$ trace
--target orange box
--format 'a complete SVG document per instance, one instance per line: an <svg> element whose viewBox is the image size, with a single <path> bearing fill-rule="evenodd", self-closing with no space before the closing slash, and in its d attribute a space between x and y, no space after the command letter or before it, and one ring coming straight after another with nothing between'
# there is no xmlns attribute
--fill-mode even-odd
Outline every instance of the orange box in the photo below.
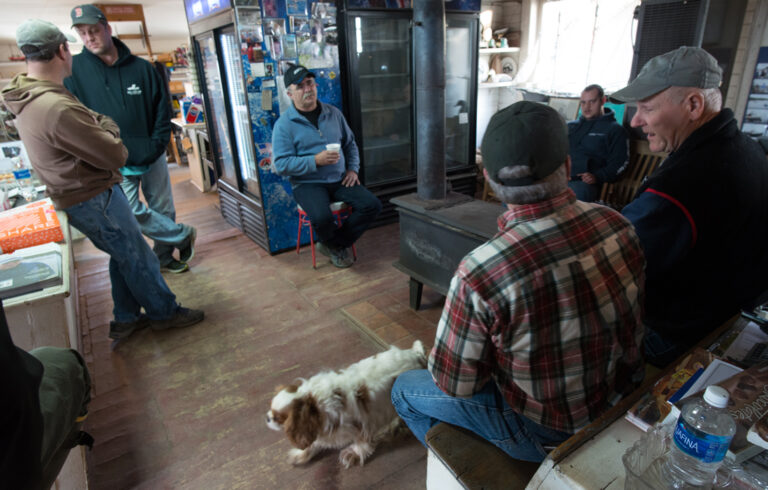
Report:
<svg viewBox="0 0 768 490"><path fill-rule="evenodd" d="M50 199L45 199L0 212L0 253L9 253L15 250L50 242L63 241L63 233L56 212Z"/></svg>

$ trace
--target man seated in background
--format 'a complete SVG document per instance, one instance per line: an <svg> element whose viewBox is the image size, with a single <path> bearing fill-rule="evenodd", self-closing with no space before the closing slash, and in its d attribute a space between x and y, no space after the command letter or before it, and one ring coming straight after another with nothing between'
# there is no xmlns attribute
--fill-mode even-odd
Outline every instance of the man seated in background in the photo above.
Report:
<svg viewBox="0 0 768 490"><path fill-rule="evenodd" d="M399 415L423 444L429 428L441 421L463 427L490 441L515 459L540 462L547 454L543 447L556 445L597 418L642 379L644 372L641 351L643 332L641 317L644 260L638 239L628 220L609 208L579 201L567 186L570 167L566 123L553 108L524 100L496 113L491 120L482 142L486 178L508 211L499 218L499 234L464 257L452 280L427 369L406 372L398 378L392 390L392 401Z"/></svg>
<svg viewBox="0 0 768 490"><path fill-rule="evenodd" d="M572 162L569 186L575 192L578 199L587 202L593 202L599 199L601 184L617 181L628 165L629 157L627 131L616 121L614 113L610 108L605 108L606 97L601 86L594 84L586 87L581 94L580 99L581 117L568 123L569 151Z"/></svg>
<svg viewBox="0 0 768 490"><path fill-rule="evenodd" d="M333 106L318 101L315 74L301 65L291 65L284 75L285 90L292 102L275 123L272 138L273 164L277 174L290 177L294 198L307 214L316 233L318 251L328 256L336 267L345 268L352 265L353 259L349 249L370 225L381 210L381 202L361 184L358 176L360 161L358 150L353 134L340 111ZM352 207L352 213L338 229L329 206L334 201L343 201ZM327 144L336 144L336 149L327 149Z"/></svg>
<svg viewBox="0 0 768 490"><path fill-rule="evenodd" d="M33 167L57 209L66 213L70 223L88 237L95 246L110 255L109 266L114 320L110 322L109 337L116 340L126 338L135 331L149 326L155 330L190 326L203 320L203 311L180 307L161 274L159 262L142 235L125 195L119 184L122 180L119 169L125 164L128 152L121 140L118 125L108 117L91 111L77 100L63 85L63 80L72 73L72 60L67 37L49 22L34 19L24 22L17 30L17 45L26 57L28 73L18 75L0 93L0 99L15 117L15 122Z"/></svg>
<svg viewBox="0 0 768 490"><path fill-rule="evenodd" d="M640 239L647 262L647 293L645 307L646 338L644 347L648 362L664 367L743 308L748 307L768 286L768 164L764 150L740 130L731 110L722 108L722 96L719 89L722 71L714 57L701 48L682 47L651 59L630 84L611 96L620 102L637 102L637 110L630 124L646 132L651 151L671 153L640 188L636 198L621 211L633 224Z"/></svg>

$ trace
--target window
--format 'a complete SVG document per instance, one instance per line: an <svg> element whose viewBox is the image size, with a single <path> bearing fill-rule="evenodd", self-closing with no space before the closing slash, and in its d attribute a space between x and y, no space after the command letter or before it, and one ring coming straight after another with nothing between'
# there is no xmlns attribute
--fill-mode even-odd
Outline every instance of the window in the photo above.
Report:
<svg viewBox="0 0 768 490"><path fill-rule="evenodd" d="M540 2L540 26L534 50L526 63L533 68L525 87L549 93L579 94L584 87L592 83L600 84L609 92L622 88L628 82L633 55L634 23L633 18L634 8L640 4L639 0L557 0Z"/></svg>

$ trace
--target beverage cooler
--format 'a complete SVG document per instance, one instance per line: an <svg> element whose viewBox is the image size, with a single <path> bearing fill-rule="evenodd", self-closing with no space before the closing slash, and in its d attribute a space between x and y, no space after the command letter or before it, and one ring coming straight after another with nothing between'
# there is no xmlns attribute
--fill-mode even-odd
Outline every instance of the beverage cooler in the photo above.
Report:
<svg viewBox="0 0 768 490"><path fill-rule="evenodd" d="M217 185L223 218L272 254L296 246L298 214L288 179L275 174L271 164L272 127L290 100L285 96L282 75L290 62L304 65L316 75L319 100L342 109L355 135L361 155L361 181L381 199L385 207L377 223L392 222L397 216L388 199L416 190L416 166L413 140L415 115L410 1L404 0L350 0L335 2L318 2L310 0L184 0L205 108L205 118L218 177ZM474 195L476 170L474 162L478 32L476 15L481 0L454 0L446 3L446 168L453 190Z"/></svg>
<svg viewBox="0 0 768 490"><path fill-rule="evenodd" d="M356 136L361 155L361 181L380 198L384 206L379 222L395 220L398 215L388 199L416 191L415 128L415 86L413 76L412 10L410 2L396 1L348 0L344 17L346 57L345 62L346 88L345 97L351 127ZM447 176L452 191L474 195L476 186L475 135L477 89L478 12L480 0L446 1L445 63L446 77L445 100L445 157ZM373 8L385 4L388 8Z"/></svg>

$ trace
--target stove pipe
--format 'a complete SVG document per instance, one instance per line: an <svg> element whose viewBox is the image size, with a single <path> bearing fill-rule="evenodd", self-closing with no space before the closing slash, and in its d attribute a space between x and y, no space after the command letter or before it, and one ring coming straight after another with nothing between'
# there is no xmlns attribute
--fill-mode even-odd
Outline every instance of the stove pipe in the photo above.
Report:
<svg viewBox="0 0 768 490"><path fill-rule="evenodd" d="M413 5L413 39L416 112L416 136L417 196L423 200L441 200L446 198L445 144L445 12L444 0L414 0Z"/></svg>

